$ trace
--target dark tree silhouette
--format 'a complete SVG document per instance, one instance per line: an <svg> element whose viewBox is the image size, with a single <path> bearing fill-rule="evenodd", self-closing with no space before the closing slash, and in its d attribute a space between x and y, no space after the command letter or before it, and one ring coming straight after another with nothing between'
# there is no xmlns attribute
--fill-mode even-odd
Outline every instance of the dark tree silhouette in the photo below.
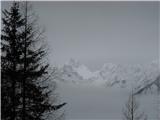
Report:
<svg viewBox="0 0 160 120"><path fill-rule="evenodd" d="M1 107L2 109L2 119L9 120L9 119L14 120L16 115L17 113L18 115L18 110L16 110L20 102L19 95L20 97L20 88L19 73L20 73L18 68L20 59L21 54L22 56L22 52L19 48L21 47L19 47L21 43L20 38L21 40L21 30L24 24L24 20L21 15L19 9L19 4L15 2L14 2L11 8L10 7L10 11L5 10L3 11L4 17L3 19L2 17L3 26L1 38L1 52L2 50L1 59L1 67L2 77L1 81L2 97Z"/></svg>
<svg viewBox="0 0 160 120"><path fill-rule="evenodd" d="M126 120L147 120L147 116L143 114L145 113L142 112L142 114L139 110L139 104L136 100L135 96L133 95L133 91L129 97L128 101L126 102L125 107L123 110L123 119Z"/></svg>
<svg viewBox="0 0 160 120"><path fill-rule="evenodd" d="M19 6L19 2L14 2L10 10L11 11L3 10L4 18L2 19L3 23L2 36L1 35L2 43L1 41L2 59L2 119L9 120L43 120L44 113L59 109L66 104L54 105L50 102L49 96L51 91L50 91L45 83L50 77L48 70L49 65L44 59L47 54L47 50L43 44L43 35L41 30L38 26L36 21L37 19L33 14L29 14L29 7L26 1L22 11Z"/></svg>

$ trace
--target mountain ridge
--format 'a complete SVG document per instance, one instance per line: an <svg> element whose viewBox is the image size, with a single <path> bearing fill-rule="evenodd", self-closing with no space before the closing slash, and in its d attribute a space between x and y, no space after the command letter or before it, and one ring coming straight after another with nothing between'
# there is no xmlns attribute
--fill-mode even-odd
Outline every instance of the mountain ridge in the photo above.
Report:
<svg viewBox="0 0 160 120"><path fill-rule="evenodd" d="M82 84L80 83L87 84L92 84L97 86L102 85L100 86L110 87L114 87L114 86L122 88L128 87L129 88L133 87L135 89L142 88L142 86L144 86L150 83L156 79L159 74L158 61L153 61L147 64L128 65L124 66L119 64L107 63L105 63L101 69L94 72L91 72L91 71L88 67L81 63L76 60L72 59L71 60L63 65L59 70L59 79L64 82L71 82L77 84Z"/></svg>

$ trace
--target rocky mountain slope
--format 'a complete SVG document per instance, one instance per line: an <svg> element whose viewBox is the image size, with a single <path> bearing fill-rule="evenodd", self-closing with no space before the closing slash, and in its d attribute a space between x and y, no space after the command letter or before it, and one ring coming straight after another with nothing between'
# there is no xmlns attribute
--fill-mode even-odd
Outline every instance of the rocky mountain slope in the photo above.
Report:
<svg viewBox="0 0 160 120"><path fill-rule="evenodd" d="M99 85L107 87L112 87L127 88L131 88L135 89L138 94L139 92L137 91L143 91L141 90L146 89L149 87L145 87L147 86L151 86L149 88L158 88L158 82L154 82L156 81L159 74L159 69L158 62L156 61L151 61L153 62L147 64L129 65L123 65L110 63L106 63L101 69L94 72L91 72L88 67L84 65L73 59L71 59L68 63L64 64L64 66L59 69L58 73L58 80L65 82L73 83L78 84L92 85L99 86Z"/></svg>

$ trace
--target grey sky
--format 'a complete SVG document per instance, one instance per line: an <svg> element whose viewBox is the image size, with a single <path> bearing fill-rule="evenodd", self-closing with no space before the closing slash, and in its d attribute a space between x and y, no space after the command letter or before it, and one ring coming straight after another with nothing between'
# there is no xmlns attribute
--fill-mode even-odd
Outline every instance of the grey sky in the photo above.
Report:
<svg viewBox="0 0 160 120"><path fill-rule="evenodd" d="M87 65L92 69L96 69L101 67L104 63L108 62L119 63L138 63L149 62L153 60L158 59L158 27L159 23L158 19L159 15L158 10L158 2L55 2L33 2L34 9L39 16L39 20L42 26L45 26L46 30L45 34L50 48L50 58L51 64L55 65L55 64L59 65L63 64L71 58L74 58ZM4 3L2 3L2 9L7 5Z"/></svg>

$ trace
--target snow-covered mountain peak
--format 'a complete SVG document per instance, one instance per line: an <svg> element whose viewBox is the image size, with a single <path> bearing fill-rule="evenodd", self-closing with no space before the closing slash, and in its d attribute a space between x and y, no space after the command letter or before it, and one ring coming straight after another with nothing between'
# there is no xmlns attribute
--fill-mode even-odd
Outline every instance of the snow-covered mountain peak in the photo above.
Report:
<svg viewBox="0 0 160 120"><path fill-rule="evenodd" d="M112 70L117 68L117 65L112 63L105 63L102 68L101 70L103 71L104 70Z"/></svg>
<svg viewBox="0 0 160 120"><path fill-rule="evenodd" d="M68 63L67 61L66 65L65 63L62 69L63 73L68 74L70 73L69 77L70 76L76 76L77 74L77 76L82 78L84 81L84 79L88 79L94 76L94 73L90 71L88 67L82 64L78 61L74 59L70 59Z"/></svg>
<svg viewBox="0 0 160 120"><path fill-rule="evenodd" d="M68 65L72 67L77 68L81 65L79 61L72 58L64 65Z"/></svg>
<svg viewBox="0 0 160 120"><path fill-rule="evenodd" d="M117 64L109 63L104 64L104 65L101 69L96 71L97 72L92 72L88 67L83 64L82 64L76 60L72 59L70 59L70 61L65 64L64 65L61 69L60 67L60 79L66 82L69 81L75 83L82 83L86 85L87 85L87 82L90 86L91 84L93 85L100 86L98 85L109 86L114 86L123 88L125 87L129 88L132 86L135 88L142 88L150 83L153 83L154 81L157 77L159 73L158 62L154 61L149 63L144 64L126 65Z"/></svg>

